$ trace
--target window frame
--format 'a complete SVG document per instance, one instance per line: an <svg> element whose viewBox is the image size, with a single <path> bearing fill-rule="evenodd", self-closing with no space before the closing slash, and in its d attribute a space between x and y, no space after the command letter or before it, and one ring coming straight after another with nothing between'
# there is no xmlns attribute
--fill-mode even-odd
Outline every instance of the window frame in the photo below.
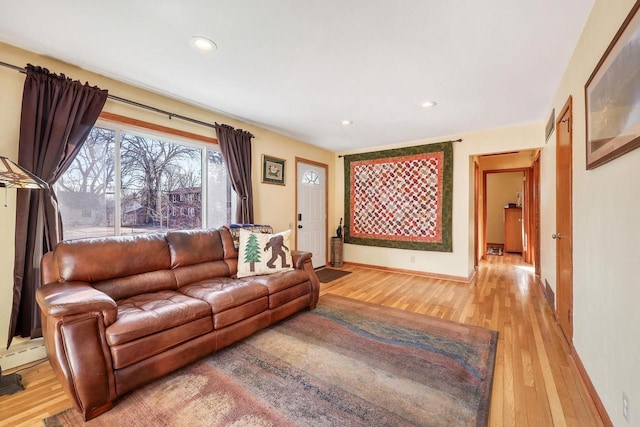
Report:
<svg viewBox="0 0 640 427"><path fill-rule="evenodd" d="M200 228L205 229L210 227L208 215L209 203L208 191L209 161L209 151L221 152L217 139L155 124L103 111L92 128L96 127L106 129L114 132L114 213L115 214L113 232L115 236L122 235L122 213L121 206L122 198L121 145L123 133L148 138L165 143L174 143L200 150L201 158L201 197L199 198L201 222ZM227 198L225 212L228 222L232 222L233 210L236 203L233 189L227 177L227 187L225 191ZM183 199L183 195L178 195L179 199ZM172 213L175 213L175 206Z"/></svg>
<svg viewBox="0 0 640 427"><path fill-rule="evenodd" d="M155 133L145 128L140 129L134 126L113 122L105 121L98 119L93 127L99 127L115 131L115 154L114 159L116 160L115 177L115 194L116 208L115 213L116 217L114 235L121 235L122 220L121 213L122 187L122 172L120 168L120 163L122 154L121 149L122 133L147 138L164 143L177 143L191 148L200 150L201 158L201 192L208 192L208 171L209 167L208 160L208 154L211 144L206 144L202 142L190 140L180 135L164 134L160 132ZM208 211L208 197L200 199L201 217L201 228L205 230L208 226L208 219L206 214ZM180 202L185 202L186 198L184 194L178 194L178 198ZM218 146L216 151L220 151ZM183 211L181 207L181 216Z"/></svg>

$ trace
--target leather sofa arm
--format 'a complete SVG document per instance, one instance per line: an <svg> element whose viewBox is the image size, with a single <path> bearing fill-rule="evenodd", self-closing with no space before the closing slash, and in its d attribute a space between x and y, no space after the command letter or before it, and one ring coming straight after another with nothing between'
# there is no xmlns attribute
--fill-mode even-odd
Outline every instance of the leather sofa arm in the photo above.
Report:
<svg viewBox="0 0 640 427"><path fill-rule="evenodd" d="M293 263L296 269L304 269L304 263L308 261L309 262L311 261L312 255L310 252L306 252L302 251L293 250L291 251Z"/></svg>
<svg viewBox="0 0 640 427"><path fill-rule="evenodd" d="M117 319L117 307L115 301L106 294L94 288L87 283L77 281L63 283L53 282L40 287L36 292L36 300L41 310L43 331L48 357L54 372L76 408L86 421L110 409L113 401L116 397L115 380L110 352L106 341L105 328Z"/></svg>
<svg viewBox="0 0 640 427"><path fill-rule="evenodd" d="M295 267L297 269L305 270L309 275L309 280L311 284L311 299L309 308L314 310L319 298L320 284L312 263L312 254L308 252L293 250L292 252L292 260Z"/></svg>
<svg viewBox="0 0 640 427"><path fill-rule="evenodd" d="M106 294L94 288L87 283L83 282L67 282L65 283L53 283L42 286L36 292L36 299L40 308L45 316L56 317L62 317L93 312L102 312L106 327L116 321L117 315L117 306L115 301Z"/></svg>

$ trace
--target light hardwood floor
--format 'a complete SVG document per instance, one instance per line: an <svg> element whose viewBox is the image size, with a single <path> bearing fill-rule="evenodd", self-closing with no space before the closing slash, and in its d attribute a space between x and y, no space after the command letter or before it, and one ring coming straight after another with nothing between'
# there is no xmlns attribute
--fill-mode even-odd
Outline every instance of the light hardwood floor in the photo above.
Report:
<svg viewBox="0 0 640 427"><path fill-rule="evenodd" d="M517 255L507 254L503 256L492 256L481 264L476 278L470 285L410 275L346 265L344 269L353 273L337 280L321 286L321 295L329 293L498 330L499 334L489 425L493 427L603 426L571 358L568 346L539 288L532 270ZM26 390L11 396L0 396L0 425L41 425L41 419L71 406L70 401L65 397L48 364L45 363L21 372Z"/></svg>

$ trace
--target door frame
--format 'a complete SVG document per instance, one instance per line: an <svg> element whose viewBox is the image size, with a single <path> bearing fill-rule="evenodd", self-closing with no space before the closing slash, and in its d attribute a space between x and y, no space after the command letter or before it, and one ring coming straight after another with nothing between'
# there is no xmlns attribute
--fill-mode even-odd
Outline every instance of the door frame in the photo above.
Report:
<svg viewBox="0 0 640 427"><path fill-rule="evenodd" d="M479 267L480 254L479 247L479 203L480 193L479 189L480 183L480 169L477 157L474 161L474 192L475 190L474 199L474 268ZM485 237L485 243L486 241L486 235Z"/></svg>
<svg viewBox="0 0 640 427"><path fill-rule="evenodd" d="M487 236L487 175L490 174L499 173L522 172L524 177L529 168L507 168L503 169L495 169L483 171L483 187L482 191L483 197L483 225L483 238L482 259L486 259L487 253L487 243L488 245ZM524 210L528 211L532 208L526 202L523 212L523 230L528 242L528 236L530 231L528 223L524 221L525 213L524 215ZM523 193L526 194L527 190L525 187L525 181L523 181ZM523 243L523 251L526 250ZM523 257L526 255L523 252Z"/></svg>
<svg viewBox="0 0 640 427"><path fill-rule="evenodd" d="M531 198L533 206L533 216L530 222L532 240L531 243L531 261L530 263L534 265L536 275L540 277L541 273L540 259L541 255L540 242L541 240L540 231L540 153L539 151L531 168L532 179Z"/></svg>
<svg viewBox="0 0 640 427"><path fill-rule="evenodd" d="M325 171L325 177L324 181L325 191L325 234L324 238L325 256L324 265L327 266L329 259L328 218L329 196L328 188L329 170L328 164L315 161L300 157L295 157L295 210L294 215L295 221L293 230L295 245L297 250L298 241L297 238L298 234L297 229L298 231L298 175L300 162L323 168Z"/></svg>

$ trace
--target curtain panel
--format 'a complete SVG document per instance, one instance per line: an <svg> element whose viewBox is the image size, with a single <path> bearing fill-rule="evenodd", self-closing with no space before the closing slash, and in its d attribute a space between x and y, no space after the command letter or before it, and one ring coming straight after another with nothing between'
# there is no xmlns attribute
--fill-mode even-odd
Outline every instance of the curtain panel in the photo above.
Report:
<svg viewBox="0 0 640 427"><path fill-rule="evenodd" d="M250 132L239 129L235 129L228 125L215 123L216 133L220 148L230 179L232 186L238 197L237 209L234 222L242 224L254 224L254 216L251 173L251 140L254 136Z"/></svg>
<svg viewBox="0 0 640 427"><path fill-rule="evenodd" d="M26 68L26 77L23 94L20 130L18 163L48 183L52 186L71 164L96 121L107 99L107 91L71 80L62 74L58 75L51 73L46 69L29 64ZM35 298L35 291L40 285L40 260L43 254L53 249L62 237L62 227L55 194L52 187L47 190L34 190L20 189L17 194L13 301L7 349L14 336L36 337L41 336L41 321Z"/></svg>

